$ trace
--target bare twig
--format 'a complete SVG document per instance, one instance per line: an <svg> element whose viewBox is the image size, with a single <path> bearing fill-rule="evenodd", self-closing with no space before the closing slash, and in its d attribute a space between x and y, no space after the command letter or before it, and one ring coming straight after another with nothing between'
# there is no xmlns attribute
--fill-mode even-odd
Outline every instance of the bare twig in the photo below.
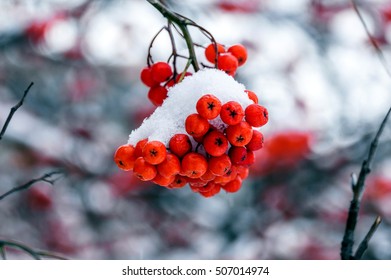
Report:
<svg viewBox="0 0 391 280"><path fill-rule="evenodd" d="M189 56L192 62L192 66L196 72L200 69L199 66L195 52L194 45L192 38L188 29L188 25L193 24L193 22L182 16L171 11L165 6L160 2L156 0L147 0L150 4L154 6L162 15L170 21L174 23L178 26L181 31L186 43L189 52Z"/></svg>
<svg viewBox="0 0 391 280"><path fill-rule="evenodd" d="M3 260L4 260L8 259L6 258L6 254L5 247L4 246L0 246L0 255Z"/></svg>
<svg viewBox="0 0 391 280"><path fill-rule="evenodd" d="M3 137L8 126L14 114L18 109L18 108L22 106L25 99L30 89L33 85L35 83L31 82L24 92L23 96L17 104L11 108L10 112L2 128L0 134L0 140L2 140L2 136Z"/></svg>
<svg viewBox="0 0 391 280"><path fill-rule="evenodd" d="M383 52L376 40L371 34L367 25L360 11L356 2L356 0L351 0L351 2L356 13L358 17L364 28L368 38L369 39L371 44L374 48L379 59L388 75L389 76L391 77L391 72L388 66L388 64Z"/></svg>
<svg viewBox="0 0 391 280"><path fill-rule="evenodd" d="M362 257L362 256L367 249L368 248L368 244L373 235L382 221L381 217L379 215L375 220L367 234L363 240L360 244L354 256L354 259L361 259Z"/></svg>
<svg viewBox="0 0 391 280"><path fill-rule="evenodd" d="M341 246L341 259L346 260L352 258L353 247L354 243L354 233L357 223L361 200L362 196L365 186L365 181L367 176L371 170L370 168L378 146L379 139L383 131L387 121L391 112L391 108L390 108L382 122L370 146L367 158L363 161L360 172L358 178L353 186L353 198L350 204L349 211L344 234Z"/></svg>
<svg viewBox="0 0 391 280"><path fill-rule="evenodd" d="M31 180L24 184L13 188L0 196L0 201L13 193L27 189L36 183L40 181L43 181L52 184L54 184L55 181L59 179L59 177L57 178L52 179L53 174L54 175L61 174L65 173L62 171L53 171L51 172L46 174L38 178L34 179Z"/></svg>
<svg viewBox="0 0 391 280"><path fill-rule="evenodd" d="M5 249L5 247L11 247L24 251L35 259L38 260L42 259L42 257L47 257L55 259L63 260L67 259L62 256L61 256L54 254L50 252L42 251L38 251L33 249L26 245L19 242L8 240L0 240L0 247L3 253ZM2 255L3 259L6 259L5 253L3 254Z"/></svg>

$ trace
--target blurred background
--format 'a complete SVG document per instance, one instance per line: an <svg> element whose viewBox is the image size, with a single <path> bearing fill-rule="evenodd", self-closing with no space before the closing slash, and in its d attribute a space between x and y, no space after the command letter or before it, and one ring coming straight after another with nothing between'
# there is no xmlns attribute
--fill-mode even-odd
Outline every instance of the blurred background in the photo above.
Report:
<svg viewBox="0 0 391 280"><path fill-rule="evenodd" d="M270 121L262 130L265 136L265 147L255 155L257 159L240 191L234 194L221 193L209 200L193 193L189 187L171 190L138 181L130 172L120 171L113 161L113 154L117 147L127 142L128 136L155 109L146 96L148 90L139 79L140 70L146 65L149 42L166 21L146 0L1 0L0 5L0 126L4 123L11 107L17 103L30 82L35 82L22 107L17 111L0 143L0 194L51 171L62 170L63 174L53 176L54 185L40 181L27 190L12 194L0 201L0 239L12 239L32 247L54 252L72 259L338 259L349 203L351 199L350 173L358 173L371 141L391 104L391 80L349 0L299 0L295 1L271 0L165 0L169 8L194 20L213 34L218 42L227 45L240 43L248 47L249 61L237 71L236 79L258 94L261 104L269 109ZM377 215L381 215L384 220L370 243L365 259L391 259L391 133L388 125L382 136L364 197L356 233L356 244L364 237ZM383 52L387 61L391 61L391 1L386 0L357 1L368 28ZM171 47L169 40L163 36L151 51L156 60L167 59L166 53ZM27 259L32 257L18 250L7 249L7 257L14 259ZM194 40L203 46L210 43L194 29Z"/></svg>

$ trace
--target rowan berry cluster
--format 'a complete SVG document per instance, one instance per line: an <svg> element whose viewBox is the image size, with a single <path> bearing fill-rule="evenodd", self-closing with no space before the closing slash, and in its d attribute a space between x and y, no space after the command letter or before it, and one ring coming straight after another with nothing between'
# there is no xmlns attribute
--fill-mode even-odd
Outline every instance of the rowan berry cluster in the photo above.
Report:
<svg viewBox="0 0 391 280"><path fill-rule="evenodd" d="M193 75L189 72L186 72L178 74L174 72L171 66L166 62L157 62L149 66L144 67L140 74L140 78L143 83L150 88L148 92L148 99L156 106L160 106L163 102L166 97L167 97L168 89L182 80L186 76Z"/></svg>
<svg viewBox="0 0 391 280"><path fill-rule="evenodd" d="M223 45L216 43L211 43L206 47L205 52L206 59L210 62L216 64L217 68L224 71L228 74L234 76L237 70L240 66L244 65L247 60L247 49L243 45L239 44L234 45L230 46L227 50Z"/></svg>
<svg viewBox="0 0 391 280"><path fill-rule="evenodd" d="M158 185L171 189L182 188L188 183L193 191L205 197L215 196L222 189L228 192L236 192L241 188L242 182L248 175L249 167L255 162L254 151L263 148L263 134L252 127L260 127L268 123L268 112L266 108L258 104L258 98L254 92L245 90L253 103L244 108L236 101L230 101L223 104L217 97L211 94L204 94L196 103L195 113L188 115L184 125L186 133L179 133L172 136L167 146L159 141L149 141L145 139L138 141L135 146L129 144L120 146L114 155L114 159L119 168L127 171L132 170L141 181L151 181ZM215 124L220 124L217 128Z"/></svg>

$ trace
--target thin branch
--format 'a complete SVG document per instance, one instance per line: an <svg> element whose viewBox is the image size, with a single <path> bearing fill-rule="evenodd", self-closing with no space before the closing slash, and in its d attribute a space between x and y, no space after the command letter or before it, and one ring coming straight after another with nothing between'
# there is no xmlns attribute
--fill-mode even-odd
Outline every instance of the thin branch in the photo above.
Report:
<svg viewBox="0 0 391 280"><path fill-rule="evenodd" d="M27 253L37 260L40 260L41 258L34 250L27 246L21 243L17 242L4 240L0 240L0 246L5 247L5 246L12 247L19 249L26 252Z"/></svg>
<svg viewBox="0 0 391 280"><path fill-rule="evenodd" d="M379 215L375 220L367 234L363 240L360 244L357 250L355 256L354 254L354 259L361 259L363 254L364 254L368 247L369 242L375 232L382 221L381 217Z"/></svg>
<svg viewBox="0 0 391 280"><path fill-rule="evenodd" d="M30 255L35 259L38 260L43 259L40 257L47 257L55 259L64 260L66 260L66 258L50 252L42 251L38 251L31 248L30 247L19 242L8 240L0 240L0 251L5 249L5 247L12 247L23 251ZM5 258L6 260L5 254L6 253L2 254L4 260Z"/></svg>
<svg viewBox="0 0 391 280"><path fill-rule="evenodd" d="M193 67L196 72L200 69L199 66L195 52L194 45L193 41L187 26L190 24L193 24L193 22L189 20L178 14L174 13L168 9L168 8L158 1L156 0L147 0L150 4L156 8L162 15L170 21L174 23L178 26L182 33L186 43L189 53L189 57L191 58Z"/></svg>
<svg viewBox="0 0 391 280"><path fill-rule="evenodd" d="M13 188L0 196L0 201L13 193L24 190L29 188L36 183L40 181L43 181L51 184L55 184L53 183L61 177L59 177L54 179L50 178L54 175L61 174L65 173L62 171L52 171L52 172L45 174L42 176L38 178L31 180L24 184Z"/></svg>
<svg viewBox="0 0 391 280"><path fill-rule="evenodd" d="M356 13L365 30L366 34L375 50L378 57L380 61L388 75L389 76L391 77L391 72L388 66L388 64L383 52L376 40L371 34L367 25L360 11L356 2L356 0L351 0L351 2Z"/></svg>
<svg viewBox="0 0 391 280"><path fill-rule="evenodd" d="M367 158L363 161L359 175L355 185L353 185L353 198L350 204L348 216L346 224L345 231L341 245L341 259L346 260L352 258L353 247L354 243L354 233L357 223L361 200L362 196L365 186L365 181L367 176L370 172L371 165L377 149L379 140L391 112L391 107L387 113L380 126L370 146Z"/></svg>
<svg viewBox="0 0 391 280"><path fill-rule="evenodd" d="M4 261L5 260L7 259L6 256L5 246L0 246L0 255Z"/></svg>
<svg viewBox="0 0 391 280"><path fill-rule="evenodd" d="M8 126L14 114L18 109L18 108L22 106L25 99L30 89L33 85L35 83L31 82L24 92L23 96L17 104L11 108L10 112L2 128L0 134L0 140L2 140L2 136L3 137Z"/></svg>

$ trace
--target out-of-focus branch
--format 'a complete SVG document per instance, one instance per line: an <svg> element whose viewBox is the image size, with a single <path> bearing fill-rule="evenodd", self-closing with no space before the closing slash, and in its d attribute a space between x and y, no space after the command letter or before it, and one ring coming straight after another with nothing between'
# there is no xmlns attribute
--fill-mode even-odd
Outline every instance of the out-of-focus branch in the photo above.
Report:
<svg viewBox="0 0 391 280"><path fill-rule="evenodd" d="M0 240L0 247L1 255L3 259L6 259L6 255L5 250L6 247L12 247L20 250L25 252L34 258L34 259L39 260L43 258L44 257L62 260L66 260L67 259L63 257L50 252L37 250L30 248L30 247L19 242L8 240Z"/></svg>
<svg viewBox="0 0 391 280"><path fill-rule="evenodd" d="M13 193L21 191L29 188L35 184L36 183L41 181L49 183L53 185L55 181L59 179L61 177L54 178L53 180L52 176L59 174L63 174L65 172L61 171L53 171L51 172L46 174L38 178L34 179L33 179L22 185L15 187L0 196L0 201Z"/></svg>
<svg viewBox="0 0 391 280"><path fill-rule="evenodd" d="M2 128L0 134L0 139L1 141L4 134L15 112L22 106L25 99L30 89L33 85L35 83L31 82L24 92L23 96L17 104L11 108L10 112Z"/></svg>
<svg viewBox="0 0 391 280"><path fill-rule="evenodd" d="M351 0L351 2L356 13L358 17L364 28L368 38L369 39L371 44L375 50L377 55L378 55L379 59L388 75L391 77L391 72L388 66L386 59L382 50L375 39L371 34L367 25L360 11L356 2L356 0Z"/></svg>
<svg viewBox="0 0 391 280"><path fill-rule="evenodd" d="M353 258L352 251L353 253L354 238L354 234L358 218L361 200L365 187L365 181L367 176L370 172L371 165L377 149L379 140L391 112L391 108L390 108L382 122L370 146L367 158L363 161L359 175L357 180L352 180L353 199L350 204L349 211L344 234L341 246L341 259L345 260ZM376 226L371 233L369 238L372 236L377 227ZM365 250L360 254L362 255Z"/></svg>
<svg viewBox="0 0 391 280"><path fill-rule="evenodd" d="M369 242L375 232L382 221L381 217L379 215L375 220L367 234L363 240L360 244L354 256L354 259L361 259L363 254L367 250Z"/></svg>

